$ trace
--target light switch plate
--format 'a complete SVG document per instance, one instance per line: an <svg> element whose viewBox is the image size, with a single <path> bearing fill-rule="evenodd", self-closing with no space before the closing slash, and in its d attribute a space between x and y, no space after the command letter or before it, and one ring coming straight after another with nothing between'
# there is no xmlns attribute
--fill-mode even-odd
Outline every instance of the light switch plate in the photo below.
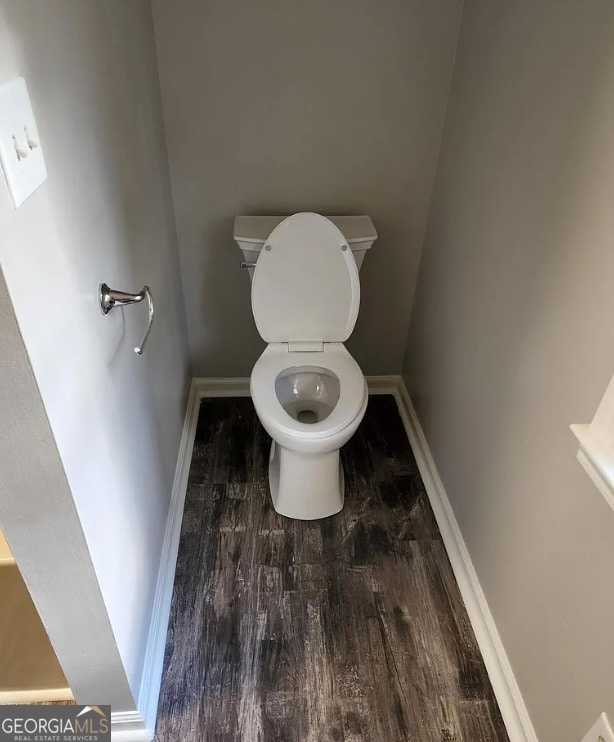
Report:
<svg viewBox="0 0 614 742"><path fill-rule="evenodd" d="M18 207L48 178L40 141L25 81L22 77L0 85L0 159L14 207Z"/></svg>
<svg viewBox="0 0 614 742"><path fill-rule="evenodd" d="M614 733L607 717L603 712L595 723L583 738L581 742L614 742Z"/></svg>

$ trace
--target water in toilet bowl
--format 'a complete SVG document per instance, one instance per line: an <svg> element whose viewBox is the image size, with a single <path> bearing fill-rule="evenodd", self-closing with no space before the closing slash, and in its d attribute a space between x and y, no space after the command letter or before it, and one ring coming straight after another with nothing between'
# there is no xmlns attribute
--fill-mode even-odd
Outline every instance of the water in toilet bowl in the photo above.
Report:
<svg viewBox="0 0 614 742"><path fill-rule="evenodd" d="M330 370L320 367L313 367L305 366L286 369L279 374L275 382L275 389L277 397L282 406L291 417L305 424L315 424L327 418L335 407L339 399L340 385L337 376Z"/></svg>

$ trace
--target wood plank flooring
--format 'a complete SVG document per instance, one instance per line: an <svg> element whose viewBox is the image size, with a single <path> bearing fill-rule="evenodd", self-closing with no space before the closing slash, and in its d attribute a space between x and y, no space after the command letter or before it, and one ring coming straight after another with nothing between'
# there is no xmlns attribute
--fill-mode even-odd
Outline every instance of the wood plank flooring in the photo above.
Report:
<svg viewBox="0 0 614 742"><path fill-rule="evenodd" d="M392 396L373 396L358 432L342 451L346 488L345 508L338 515L319 521L294 521L275 514L268 491L267 470L270 440L258 422L250 398L204 400L201 406L182 529L156 735L157 742L502 742L508 739L468 618Z"/></svg>

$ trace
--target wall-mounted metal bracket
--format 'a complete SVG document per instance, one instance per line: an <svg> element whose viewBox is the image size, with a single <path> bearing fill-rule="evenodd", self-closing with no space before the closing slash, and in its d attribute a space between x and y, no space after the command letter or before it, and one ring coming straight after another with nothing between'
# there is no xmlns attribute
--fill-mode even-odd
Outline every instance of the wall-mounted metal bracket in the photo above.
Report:
<svg viewBox="0 0 614 742"><path fill-rule="evenodd" d="M106 283L101 283L99 287L99 299L102 312L106 315L112 309L117 306L126 306L139 303L147 297L148 305L148 323L144 334L140 344L134 348L134 352L140 355L142 354L152 326L154 315L153 297L149 288L146 284L139 293L129 293L109 288Z"/></svg>

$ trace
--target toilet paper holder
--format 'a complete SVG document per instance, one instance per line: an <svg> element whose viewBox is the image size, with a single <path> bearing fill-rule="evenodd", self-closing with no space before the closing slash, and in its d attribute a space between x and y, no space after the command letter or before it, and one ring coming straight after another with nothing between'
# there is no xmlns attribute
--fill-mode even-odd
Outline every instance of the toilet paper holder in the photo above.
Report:
<svg viewBox="0 0 614 742"><path fill-rule="evenodd" d="M106 315L116 306L127 306L142 302L146 297L148 302L148 322L140 344L134 347L134 352L140 355L142 354L151 330L154 316L154 309L153 298L149 286L145 285L139 293L130 293L112 289L105 283L101 283L99 287L99 301L102 312Z"/></svg>

